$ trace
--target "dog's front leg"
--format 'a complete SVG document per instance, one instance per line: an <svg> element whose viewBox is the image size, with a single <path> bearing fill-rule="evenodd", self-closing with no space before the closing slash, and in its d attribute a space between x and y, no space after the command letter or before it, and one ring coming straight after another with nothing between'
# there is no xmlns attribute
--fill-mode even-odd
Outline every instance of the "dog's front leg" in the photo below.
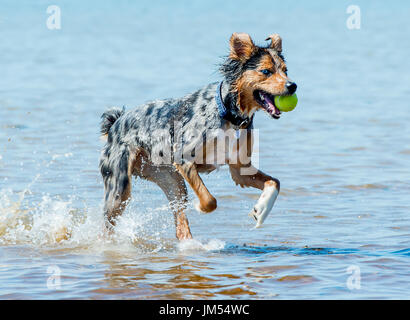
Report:
<svg viewBox="0 0 410 320"><path fill-rule="evenodd" d="M251 172L255 172L254 174L248 175L241 174L241 166L230 165L230 169L231 175L235 183L241 185L241 187L252 187L257 188L263 191L261 195L253 209L249 215L254 218L257 222L255 227L260 227L270 212L274 204L279 193L280 187L280 183L278 179L272 177L253 167L245 168Z"/></svg>
<svg viewBox="0 0 410 320"><path fill-rule="evenodd" d="M211 212L215 210L217 206L217 201L210 193L204 184L197 171L195 163L190 162L186 162L182 164L178 164L174 163L174 165L178 171L184 178L189 184L197 196L199 200L199 207L198 209L202 212L207 213Z"/></svg>

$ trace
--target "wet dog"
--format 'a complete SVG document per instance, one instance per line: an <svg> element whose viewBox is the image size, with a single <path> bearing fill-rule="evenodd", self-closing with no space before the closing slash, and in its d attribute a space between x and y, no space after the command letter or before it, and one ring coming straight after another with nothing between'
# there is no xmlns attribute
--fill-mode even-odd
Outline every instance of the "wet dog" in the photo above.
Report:
<svg viewBox="0 0 410 320"><path fill-rule="evenodd" d="M282 41L279 35L273 34L267 38L268 46L256 46L247 33L234 33L230 39L230 50L229 55L220 67L223 78L222 82L210 84L199 90L180 99L157 100L128 111L115 108L106 111L102 116L101 131L102 135L108 138L101 154L100 167L105 189L105 200L104 211L107 229L112 229L118 217L127 205L131 195L131 176L139 177L154 182L162 189L169 201L175 218L176 235L179 240L192 238L187 218L185 214L187 199L186 180L200 201L196 207L203 212L210 212L216 209L217 201L204 184L199 174L203 172L209 173L224 164L229 165L230 174L234 182L242 187L253 187L263 191L250 214L256 220L257 226L261 225L271 210L280 190L279 180L264 173L253 166L251 162L253 138L253 118L256 111L264 109L273 119L280 119L281 113L274 103L274 96L293 94L298 86L287 77L287 70L282 51Z"/></svg>

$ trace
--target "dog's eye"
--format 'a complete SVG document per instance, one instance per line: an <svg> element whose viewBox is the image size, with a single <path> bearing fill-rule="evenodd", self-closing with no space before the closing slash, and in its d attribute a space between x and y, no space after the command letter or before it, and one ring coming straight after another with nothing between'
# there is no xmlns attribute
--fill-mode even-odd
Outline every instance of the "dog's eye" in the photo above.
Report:
<svg viewBox="0 0 410 320"><path fill-rule="evenodd" d="M260 71L262 72L260 73L262 73L267 76L271 74L271 71L267 70L269 69L264 69Z"/></svg>

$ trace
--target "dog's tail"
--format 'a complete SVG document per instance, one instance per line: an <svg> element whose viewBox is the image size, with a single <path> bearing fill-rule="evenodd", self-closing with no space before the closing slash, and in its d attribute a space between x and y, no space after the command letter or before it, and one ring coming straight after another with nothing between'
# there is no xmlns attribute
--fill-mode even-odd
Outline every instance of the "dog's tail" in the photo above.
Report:
<svg viewBox="0 0 410 320"><path fill-rule="evenodd" d="M122 109L116 108L111 108L107 110L102 114L101 118L101 122L100 131L102 136L105 137L107 136L110 129L115 122L124 114L125 110L124 106Z"/></svg>

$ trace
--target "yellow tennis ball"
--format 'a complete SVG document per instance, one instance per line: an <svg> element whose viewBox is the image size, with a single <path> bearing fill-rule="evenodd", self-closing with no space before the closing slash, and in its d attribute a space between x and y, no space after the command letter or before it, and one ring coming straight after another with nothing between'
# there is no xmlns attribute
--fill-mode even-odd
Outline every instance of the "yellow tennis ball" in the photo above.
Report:
<svg viewBox="0 0 410 320"><path fill-rule="evenodd" d="M291 111L296 107L298 100L297 95L295 94L288 96L275 96L274 101L276 106L280 111L287 112Z"/></svg>

